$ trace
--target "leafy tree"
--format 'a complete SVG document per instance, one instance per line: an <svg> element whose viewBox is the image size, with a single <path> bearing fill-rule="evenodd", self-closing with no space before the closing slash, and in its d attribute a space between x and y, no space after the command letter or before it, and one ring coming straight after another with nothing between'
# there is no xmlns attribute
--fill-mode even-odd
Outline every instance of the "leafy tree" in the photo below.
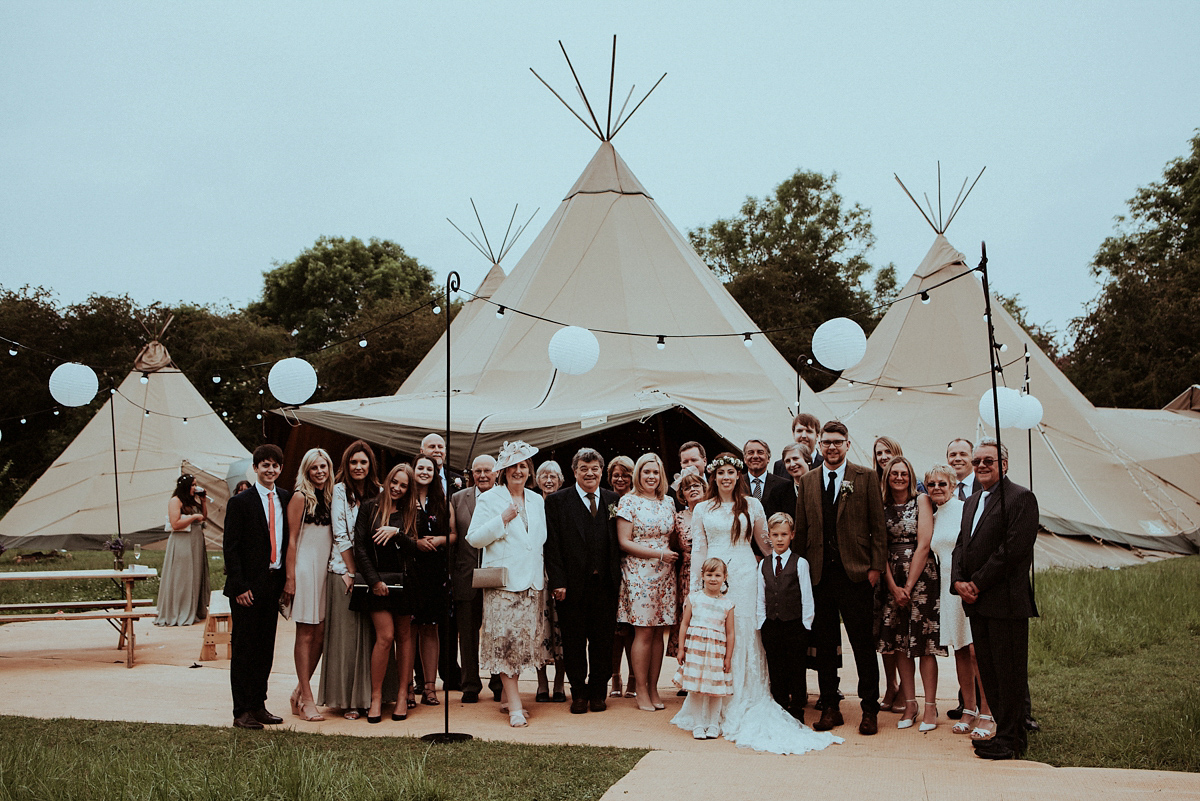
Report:
<svg viewBox="0 0 1200 801"><path fill-rule="evenodd" d="M785 358L794 364L810 352L812 332L823 322L837 316L853 317L869 333L883 314L872 307L893 297L898 287L894 265L874 269L864 255L874 243L869 211L858 204L848 205L836 190L837 176L800 170L776 187L771 197L746 199L737 215L689 232L689 240L734 297ZM817 390L833 382L830 374L802 364L801 375Z"/></svg>
<svg viewBox="0 0 1200 801"><path fill-rule="evenodd" d="M1009 295L997 294L997 299L1003 307L1025 331L1039 348L1052 360L1056 362L1060 362L1062 357L1058 340L1058 331L1048 324L1040 324L1029 321L1027 311L1021 302L1019 292Z"/></svg>
<svg viewBox="0 0 1200 801"><path fill-rule="evenodd" d="M1091 267L1093 275L1104 280L1102 289L1084 316L1074 319L1069 327L1075 339L1066 373L1095 405L1160 408L1200 377L1200 131L1190 141L1191 153L1167 163L1161 180L1142 187L1128 203L1129 215L1117 216L1117 234L1102 242Z"/></svg>
<svg viewBox="0 0 1200 801"><path fill-rule="evenodd" d="M432 271L422 266L396 243L372 238L366 244L357 238L323 237L293 260L265 273L262 299L249 305L247 310L290 331L295 329L297 346L302 353L314 351L353 332L346 326L374 302L391 298L427 299L434 291Z"/></svg>

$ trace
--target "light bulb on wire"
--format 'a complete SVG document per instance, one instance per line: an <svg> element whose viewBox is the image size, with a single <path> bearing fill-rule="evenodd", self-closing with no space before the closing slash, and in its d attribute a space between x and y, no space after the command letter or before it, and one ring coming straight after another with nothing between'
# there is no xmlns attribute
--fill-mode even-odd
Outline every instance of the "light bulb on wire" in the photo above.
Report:
<svg viewBox="0 0 1200 801"><path fill-rule="evenodd" d="M752 337L751 333L748 332L744 334L744 345L748 348L752 347L753 343Z"/></svg>
<svg viewBox="0 0 1200 801"><path fill-rule="evenodd" d="M665 340L665 336L659 335L657 338L657 349L664 350L666 346Z"/></svg>

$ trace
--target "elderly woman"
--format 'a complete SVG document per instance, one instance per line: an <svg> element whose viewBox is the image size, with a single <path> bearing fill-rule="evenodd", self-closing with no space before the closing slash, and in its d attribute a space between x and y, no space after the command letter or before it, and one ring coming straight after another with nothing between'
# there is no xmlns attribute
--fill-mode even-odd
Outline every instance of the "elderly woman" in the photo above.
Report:
<svg viewBox="0 0 1200 801"><path fill-rule="evenodd" d="M666 656L677 658L681 632L678 623L682 618L682 607L687 595L686 589L690 580L692 539L691 528L695 508L708 494L708 484L698 469L693 467L684 468L678 483L677 495L680 501L685 504L685 508L676 513L676 546L681 555L676 573L678 591L677 596L676 625L672 626L668 638ZM686 691L680 690L677 695L686 696Z"/></svg>
<svg viewBox="0 0 1200 801"><path fill-rule="evenodd" d="M547 644L552 656L555 667L554 691L551 695L547 667L537 668L537 691L534 700L539 703L552 702L561 703L567 700L565 693L565 671L563 660L562 637L552 594L546 593L546 612L551 641ZM535 484L544 499L563 487L564 476L560 466L555 460L547 460L538 467L535 476Z"/></svg>
<svg viewBox="0 0 1200 801"><path fill-rule="evenodd" d="M952 555L960 530L964 502L956 497L957 473L947 465L935 465L924 474L924 483L935 507L931 549L944 579L941 583L940 598L940 644L953 652L963 705L962 719L951 730L958 734L969 734L975 740L991 738L995 727L991 711L981 689L976 699L976 691L978 672L970 628L959 597L951 592L951 583L948 579L952 562Z"/></svg>
<svg viewBox="0 0 1200 801"><path fill-rule="evenodd" d="M612 665L612 675L610 697L622 697L621 659L623 654L628 665L629 682L625 687L624 698L635 698L636 688L633 672L631 649L633 636L632 628L627 624L618 623L614 638ZM610 488L620 496L628 494L632 488L633 460L626 456L618 455L609 461L606 470L606 476Z"/></svg>
<svg viewBox="0 0 1200 801"><path fill-rule="evenodd" d="M543 547L547 536L545 511L542 496L526 486L533 477L532 459L538 449L520 441L504 444L497 458L496 469L499 484L478 497L466 539L470 545L483 550L481 565L485 568L504 568L502 585L483 589L483 624L480 636L480 670L499 674L511 727L527 726L527 716L518 691L518 677L523 669L541 667L549 662L547 620L545 615Z"/></svg>
<svg viewBox="0 0 1200 801"><path fill-rule="evenodd" d="M899 691L904 702L904 711L896 727L902 729L914 726L918 712L915 697L915 660L920 659L921 676L926 698L921 731L936 729L937 656L948 653L939 643L940 591L938 565L931 555L930 546L933 530L933 510L930 498L917 492L915 471L905 457L893 457L885 472L887 484L882 488L888 546L888 565L884 575L887 593L881 616L878 647L880 654L894 654L899 675Z"/></svg>
<svg viewBox="0 0 1200 801"><path fill-rule="evenodd" d="M154 625L163 626L189 625L206 618L210 592L204 533L204 524L208 517L206 491L198 485L191 474L183 474L177 480L176 488L168 502L168 519L171 530L164 559L158 605L158 614Z"/></svg>
<svg viewBox="0 0 1200 801"><path fill-rule="evenodd" d="M658 682L664 651L664 632L676 622L677 590L675 566L679 555L669 547L675 526L674 502L665 497L666 480L662 462L656 454L648 453L639 458L633 472L633 492L621 498L616 508L618 541L626 556L623 562L617 621L633 625L634 635L632 653L637 705L645 712L666 708L658 694Z"/></svg>

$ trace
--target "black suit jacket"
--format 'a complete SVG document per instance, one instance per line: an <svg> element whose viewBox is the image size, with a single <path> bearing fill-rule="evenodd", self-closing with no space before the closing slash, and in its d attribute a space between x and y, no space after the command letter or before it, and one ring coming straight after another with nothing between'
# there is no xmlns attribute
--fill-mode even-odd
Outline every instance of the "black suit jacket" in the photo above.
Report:
<svg viewBox="0 0 1200 801"><path fill-rule="evenodd" d="M226 510L223 540L223 549L226 578L223 594L232 600L249 589L254 592L256 602L275 591L269 572L271 558L269 529L261 498L256 487L252 487L229 499ZM276 485L275 489L282 511L281 525L276 533L281 545L281 567L286 564L288 545L287 506L292 493Z"/></svg>
<svg viewBox="0 0 1200 801"><path fill-rule="evenodd" d="M587 546L582 535L590 523L590 512L573 485L546 497L547 540L543 549L549 589L566 588L568 599L578 599L585 590L587 578L586 565ZM618 587L621 579L620 552L616 529L616 519L608 514L609 505L616 505L620 498L616 492L600 488L598 515L607 523L609 564L602 569L610 580L614 589Z"/></svg>
<svg viewBox="0 0 1200 801"><path fill-rule="evenodd" d="M767 500L774 489L782 483L793 483L790 476L785 480L769 471L760 476L764 481L761 501L765 507ZM744 479L745 492L749 496L753 496L751 478L747 472Z"/></svg>
<svg viewBox="0 0 1200 801"><path fill-rule="evenodd" d="M768 519L776 513L782 512L786 513L794 519L798 494L796 485L789 475L787 481L775 484L768 496L764 496L763 503L765 513Z"/></svg>
<svg viewBox="0 0 1200 801"><path fill-rule="evenodd" d="M960 533L952 557L951 581L956 582L974 582L979 591L977 602L963 604L965 614L996 618L1018 619L1038 616L1030 578L1039 517L1038 504L1033 492L1003 477L1004 514L1001 513L1000 484L994 486L974 534L970 531L982 493L972 494L964 503Z"/></svg>

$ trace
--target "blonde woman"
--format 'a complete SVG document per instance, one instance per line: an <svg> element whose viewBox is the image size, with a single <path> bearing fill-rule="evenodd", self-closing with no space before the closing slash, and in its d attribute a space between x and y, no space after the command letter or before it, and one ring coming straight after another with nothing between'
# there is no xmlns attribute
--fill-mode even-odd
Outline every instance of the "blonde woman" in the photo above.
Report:
<svg viewBox="0 0 1200 801"><path fill-rule="evenodd" d="M294 491L287 507L289 539L286 567L285 595L293 595L292 614L296 624L294 655L298 685L291 698L292 713L308 721L319 721L324 719L316 708L310 682L323 649L326 602L326 574L333 543L332 525L333 471L331 458L324 449L316 448L308 451L301 460Z"/></svg>
<svg viewBox="0 0 1200 801"><path fill-rule="evenodd" d="M657 454L649 453L638 459L633 471L633 491L619 500L617 507L617 530L619 545L626 555L623 563L617 622L633 625L632 662L638 708L644 711L660 710L666 708L658 693L658 682L664 651L664 633L676 621L677 595L675 564L679 555L670 546L675 527L674 502L665 496L666 483L664 466Z"/></svg>

